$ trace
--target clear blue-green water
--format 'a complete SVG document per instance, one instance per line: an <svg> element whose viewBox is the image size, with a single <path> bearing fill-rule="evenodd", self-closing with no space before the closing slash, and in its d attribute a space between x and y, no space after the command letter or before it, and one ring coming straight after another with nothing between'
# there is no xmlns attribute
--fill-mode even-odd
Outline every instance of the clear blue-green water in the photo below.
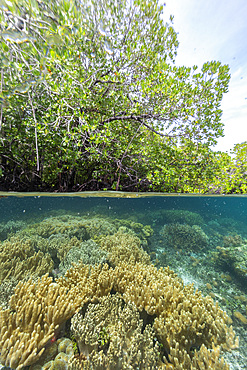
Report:
<svg viewBox="0 0 247 370"><path fill-rule="evenodd" d="M182 279L184 286L193 283L195 288L202 292L203 297L210 296L231 319L233 328L239 339L239 347L231 351L222 350L221 354L224 358L230 369L247 369L247 196L215 196L144 194L105 193L62 194L14 194L0 193L0 307L11 316L14 310L9 301L15 294L17 283L26 282L30 277L37 285L43 274L48 273L54 282L76 263L81 259L83 263L88 265L107 264L109 268L115 269L117 264L114 255L126 236L125 252L133 248L128 235L134 237L139 249L138 254L142 256L158 269L168 266ZM166 368L162 356L172 363L167 350L160 350L159 365L151 365L129 364L129 369L156 369ZM71 316L55 334L54 338L45 344L45 350L62 336L75 340L69 329ZM0 359L5 366L10 365L3 360L6 356L3 349L6 341L3 328L0 340ZM96 352L102 351L107 357L112 335L108 332L105 346L93 347ZM49 267L42 270L39 264L44 256L48 254ZM10 325L6 315L0 314L0 328ZM200 351L201 343L191 345L190 356L194 357L194 350ZM149 315L148 325L152 325L153 321L157 315ZM57 368L42 364L35 369ZM156 334L155 339L160 347L165 346ZM141 315L143 322L142 332L147 324ZM216 369L224 369L223 365L215 365ZM12 347L19 338L12 338ZM207 343L207 348L211 351L212 345ZM136 262L143 262L141 256ZM109 295L117 293L112 290ZM26 369L35 367L25 366ZM98 367L91 365L92 369Z"/></svg>

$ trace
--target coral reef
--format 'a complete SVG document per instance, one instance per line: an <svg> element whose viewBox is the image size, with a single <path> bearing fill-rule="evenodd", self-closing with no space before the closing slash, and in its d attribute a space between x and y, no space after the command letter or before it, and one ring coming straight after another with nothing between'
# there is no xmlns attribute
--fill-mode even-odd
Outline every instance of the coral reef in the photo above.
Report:
<svg viewBox="0 0 247 370"><path fill-rule="evenodd" d="M126 219L113 219L112 221L118 230L119 231L128 232L126 233L131 232L139 238L142 246L147 246L149 238L153 235L153 230L150 225L143 225L143 224Z"/></svg>
<svg viewBox="0 0 247 370"><path fill-rule="evenodd" d="M47 238L37 235L31 232L29 236L26 229L18 233L17 234L18 238L22 239L22 241L28 241L33 248L37 251L41 251L46 254L48 253L51 257L55 263L63 261L70 249L76 246L80 246L81 241L75 236L71 237L66 234L53 234Z"/></svg>
<svg viewBox="0 0 247 370"><path fill-rule="evenodd" d="M21 239L17 233L16 235L4 241L0 245L0 283L9 278L12 277L18 280L26 279L32 276L33 278L41 276L47 272L51 272L53 268L53 262L49 254L45 254L40 251L36 252L34 248L30 239Z"/></svg>
<svg viewBox="0 0 247 370"><path fill-rule="evenodd" d="M53 258L57 258L59 261L63 261L67 255L67 254L71 249L75 247L79 247L81 242L76 236L70 237L66 235L62 234L54 234L56 235L52 235L46 240L47 244L46 243L46 248L44 248L44 243L42 247L40 244L40 249L49 253Z"/></svg>
<svg viewBox="0 0 247 370"><path fill-rule="evenodd" d="M199 348L198 357L203 344L209 349L214 345L227 349L238 347L238 341L235 342L233 330L226 325L231 322L224 311L219 309L218 304L215 305L211 297L203 297L200 292L195 291L192 285L184 286L169 268L157 270L153 265L147 266L138 263L132 269L123 263L117 266L115 270L116 278L113 288L117 291L121 292L126 302L133 301L141 312L144 310L148 315L155 315L154 323L153 327L158 338L164 349L165 359L177 368L178 354L181 357L180 362L181 369L189 369L188 360L191 365L191 358L193 358L195 348Z"/></svg>
<svg viewBox="0 0 247 370"><path fill-rule="evenodd" d="M114 266L118 265L119 262L124 261L128 262L132 264L136 262L140 262L148 264L150 263L150 258L148 254L142 249L140 239L136 236L134 232L127 232L122 231L122 227L120 227L119 231L115 234L100 238L100 245L102 249L108 253L108 258L111 265Z"/></svg>
<svg viewBox="0 0 247 370"><path fill-rule="evenodd" d="M34 283L30 280L26 282L19 282L9 302L9 308L4 310L0 308L0 363L18 370L26 366L33 364L38 361L53 337L57 335L63 323L74 315L77 310L89 300L93 301L107 294L111 291L113 283L113 269L109 270L107 265L102 266L96 266L90 270L89 266L81 264L68 271L63 278L58 279L54 283L52 278L45 275Z"/></svg>
<svg viewBox="0 0 247 370"><path fill-rule="evenodd" d="M5 223L0 223L0 240L5 240L11 234L12 234L16 233L16 231L20 230L25 227L26 227L26 223L22 221L18 220L14 221L11 220Z"/></svg>
<svg viewBox="0 0 247 370"><path fill-rule="evenodd" d="M70 237L76 236L79 240L83 240L87 238L86 235L86 231L80 219L82 218L68 215L64 216L51 217L47 218L40 222L35 224L30 225L22 231L28 235L37 235L47 239L52 235L59 234L64 234Z"/></svg>
<svg viewBox="0 0 247 370"><path fill-rule="evenodd" d="M148 266L140 263L133 265L122 262L117 265L114 271L114 276L111 276L110 281L114 277L113 291L121 293L126 303L132 302L137 306L138 310L149 317L153 317L154 321L154 329L159 341L163 348L165 361L169 364L176 366L177 359L182 357L180 365L185 369L191 369L186 364L189 358L193 361L194 349L198 348L198 357L203 344L209 349L221 345L222 348L227 349L236 348L239 343L234 338L234 333L231 327L227 327L230 320L225 313L219 308L217 303L215 305L211 297L203 297L199 291L194 292L193 286L184 286L181 282L169 268L157 270L153 265ZM68 283L76 285L80 274L80 268L77 264L67 275ZM215 355L214 351L209 351L208 357L211 352L212 362ZM106 271L111 272L112 270L105 267ZM183 354L178 358L178 353Z"/></svg>
<svg viewBox="0 0 247 370"><path fill-rule="evenodd" d="M117 231L114 225L106 219L94 217L95 218L84 218L79 216L65 215L60 216L45 218L42 222L35 224L31 225L22 231L25 232L29 235L33 234L38 235L44 238L48 238L52 235L61 234L69 236L70 238L75 237L80 240L85 240L96 237L96 236L112 234Z"/></svg>
<svg viewBox="0 0 247 370"><path fill-rule="evenodd" d="M31 224L27 226L17 233L15 237L19 239L23 243L28 246L27 253L30 248L30 254L33 255L37 252L40 258L44 259L42 252L47 258L48 254L50 259L54 264L54 276L57 276L56 271L61 268L65 271L65 265L69 268L69 263L73 261L72 255L76 253L78 259L78 252L84 250L84 252L81 256L85 263L93 264L106 261L101 251L94 246L96 260L92 256L89 262L89 252L88 247L90 250L93 246L81 243L91 239L99 244L101 240L109 236L117 233L117 231L132 235L128 239L136 237L137 244L143 246L148 244L148 238L152 235L153 231L151 227L147 225L146 226L129 220L123 220L98 217L86 217L71 215L61 215L49 217L40 222ZM64 260L71 249L73 249L68 258L66 263ZM43 273L52 270L47 268ZM97 254L102 256L97 259ZM144 253L140 247L140 251ZM103 242L104 246L107 243ZM105 251L104 256L107 254Z"/></svg>
<svg viewBox="0 0 247 370"><path fill-rule="evenodd" d="M38 361L53 337L57 335L65 322L80 310L82 310L76 317L81 323L76 326L77 319L72 319L74 332L82 349L88 347L88 356L84 360L97 364L93 369L102 369L101 364L112 359L115 364L117 350L121 350L119 361L123 361L126 348L122 351L119 341L126 334L125 342L131 339L131 332L137 330L133 343L131 355L134 361L152 361L162 361L165 369L172 368L190 370L193 363L205 363L205 369L210 369L210 364L224 363L220 360L219 346L224 349L235 348L238 344L233 331L228 325L230 321L228 317L210 297L203 297L201 293L194 290L193 285L184 286L179 278L169 268L159 269L150 264L119 262L114 269L106 265L87 266L80 262L67 271L64 277L60 277L54 282L46 275L33 284L31 280L18 284L10 300L8 309L0 310L0 354L1 363L19 370ZM124 312L127 317L133 312L133 321L124 322ZM141 352L136 353L137 344L136 337L140 339ZM151 338L156 338L157 346L153 345ZM70 366L78 367L78 361L73 362ZM140 312L141 324L138 318L136 309ZM96 349L95 334L99 335ZM106 316L113 321L112 325L106 320ZM205 355L208 362L201 361ZM101 324L100 311L103 316ZM114 334L117 329L120 335ZM138 325L143 325L141 331ZM83 331L87 327L87 334ZM158 347L160 355L156 351Z"/></svg>
<svg viewBox="0 0 247 370"><path fill-rule="evenodd" d="M201 347L199 352L195 350L195 354L193 358L192 363L191 369L203 369L224 370L230 370L230 368L228 365L220 355L220 350L221 352L220 346L215 347L213 343L212 346L212 350L205 348L207 347L203 344ZM176 369L181 370L185 368L180 365L176 365Z"/></svg>
<svg viewBox="0 0 247 370"><path fill-rule="evenodd" d="M131 369L152 369L156 368L159 361L159 347L157 341L155 344L155 336L154 331L150 325L143 326L143 320L140 319L140 315L136 307L133 303L126 303L118 293L101 298L97 304L89 304L85 311L73 315L71 329L77 341L80 351L86 358L84 361L73 361L80 364L81 368L106 369L112 370Z"/></svg>
<svg viewBox="0 0 247 370"><path fill-rule="evenodd" d="M28 240L32 247L36 250L38 250L51 255L57 269L59 263L63 262L68 252L74 247L80 247L81 242L90 239L97 239L103 236L112 234L117 231L116 227L110 222L102 218L83 218L78 216L66 215L61 215L63 216L49 217L38 223L32 224L19 232L19 237L23 240Z"/></svg>
<svg viewBox="0 0 247 370"><path fill-rule="evenodd" d="M223 236L223 246L224 248L235 247L240 247L243 243L244 245L244 240L243 240L241 235L237 234L228 234Z"/></svg>
<svg viewBox="0 0 247 370"><path fill-rule="evenodd" d="M35 365L31 365L29 370L67 370L69 365L69 361L74 355L73 342L68 338L62 337L52 343L43 353L38 361Z"/></svg>
<svg viewBox="0 0 247 370"><path fill-rule="evenodd" d="M98 244L97 244L92 240L90 239L88 240L80 243L79 246L72 247L67 254L62 263L59 264L59 272L60 274L64 274L68 269L72 267L72 263L75 263L82 259L83 263L89 265L102 264L106 262L108 258L108 253L105 251L99 248Z"/></svg>
<svg viewBox="0 0 247 370"><path fill-rule="evenodd" d="M173 210L169 210L161 209L151 212L150 213L150 217L148 214L146 218L150 218L150 223L154 223L160 225L168 223L175 223L186 224L191 226L194 225L198 225L200 226L204 224L204 220L203 218L199 213L181 209L177 210L171 209Z"/></svg>
<svg viewBox="0 0 247 370"><path fill-rule="evenodd" d="M230 242L228 237L226 247L222 247L218 246L215 252L212 253L213 259L217 265L224 269L228 269L232 274L239 278L245 284L247 281L247 243L239 245L239 238L235 239L233 243L231 237ZM237 245L234 244L236 240Z"/></svg>
<svg viewBox="0 0 247 370"><path fill-rule="evenodd" d="M45 349L45 347L55 335L61 325L75 313L76 301L76 297L71 297L71 294L64 288L53 282L49 275L45 275L35 283L30 280L27 282L19 282L9 302L9 308L5 310L0 309L0 360L2 364L18 370L24 367L32 364L39 360Z"/></svg>
<svg viewBox="0 0 247 370"><path fill-rule="evenodd" d="M163 236L168 244L176 248L187 250L192 250L196 251L202 249L207 246L208 242L208 238L200 226L196 225L190 226L186 224L172 223L164 226L161 230L159 235Z"/></svg>

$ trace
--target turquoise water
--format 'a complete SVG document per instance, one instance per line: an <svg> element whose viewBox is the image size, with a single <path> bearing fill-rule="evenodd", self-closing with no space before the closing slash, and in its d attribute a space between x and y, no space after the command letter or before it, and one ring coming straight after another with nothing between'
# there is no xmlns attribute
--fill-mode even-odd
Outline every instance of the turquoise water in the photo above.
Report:
<svg viewBox="0 0 247 370"><path fill-rule="evenodd" d="M0 341L0 358L2 365L28 369L75 369L87 365L89 369L127 368L132 369L207 368L224 369L247 369L247 196L218 196L130 194L112 193L66 194L0 194L0 304L2 308L0 315L1 336ZM45 297L41 299L42 293L37 293L42 277L48 274L50 287L65 284L67 277L61 282L68 270L74 279L80 262L94 271L95 266L104 266L114 277L106 278L101 296L88 291L86 301L74 305L70 313L61 312L57 329L50 329L50 337L42 342L41 336L31 347L32 332L46 330L44 325L49 322ZM214 324L206 317L214 314L213 320L217 323L217 310L210 311L209 305L222 309L228 316L226 327L232 326L239 343L238 348L233 344L226 344L225 334L212 335ZM130 288L126 277L126 286L116 283L114 274L127 274L127 270L135 276L139 270L144 271L140 285L147 294L135 293L139 282L135 282L136 288ZM173 296L177 295L175 285L179 284L183 299L167 298L168 293L162 279L155 272L168 266L178 275L169 280ZM108 303L110 308L119 303L129 321L133 316L139 323L138 328L126 329L126 323L120 328L116 323L122 320L123 312L119 317L113 309L105 310L104 317L96 316ZM25 300L18 303L16 297L28 290L32 283L32 297L41 305L36 320L25 306ZM184 314L183 324L190 316L195 324L188 324L181 332L181 326L171 325L169 320L181 320ZM193 333L193 325L199 325L196 310L205 304L206 316ZM210 355L203 368L195 361L196 353L205 357L204 346ZM191 364L174 354L175 340L181 351L185 351ZM196 298L196 289L202 292L202 302L199 298L191 299L192 305L187 307L187 294ZM219 360L213 360L214 345L222 345ZM60 340L67 340L69 350L59 351ZM153 274L153 284L144 279L145 269ZM29 342L30 347L23 345L24 350L18 352L21 340ZM188 284L195 286L189 293L184 293ZM165 308L158 308L158 301L166 302ZM67 296L73 287L66 282ZM119 339L118 351L114 348L117 335ZM140 354L133 354L132 348L137 346ZM90 329L83 324L88 320L92 323ZM157 307L151 302L152 296L156 299ZM139 345L134 341L138 331ZM75 355L77 366L71 365ZM19 286L23 286L23 292L18 294ZM58 310L61 303L54 301ZM78 311L82 321L78 324ZM169 307L175 301L172 312ZM26 358L21 357L26 350ZM219 362L223 356L225 363ZM98 365L100 355L102 364ZM78 335L79 325L82 331Z"/></svg>

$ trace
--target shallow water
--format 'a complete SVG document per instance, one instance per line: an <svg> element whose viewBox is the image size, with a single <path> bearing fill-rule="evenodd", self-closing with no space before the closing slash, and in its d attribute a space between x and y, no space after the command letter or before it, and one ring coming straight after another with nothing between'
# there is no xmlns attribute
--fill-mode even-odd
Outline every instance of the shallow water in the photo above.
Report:
<svg viewBox="0 0 247 370"><path fill-rule="evenodd" d="M0 303L4 310L8 310L8 299L14 294L17 283L31 277L35 281L44 274L48 272L54 281L65 274L66 270L70 268L72 262L78 262L78 258L82 258L85 264L106 263L114 269L118 262L109 247L106 252L107 239L115 235L119 242L123 234L137 238L139 245L139 262L149 259L156 268L168 266L182 279L185 285L193 283L195 288L200 290L204 296L210 296L227 314L231 319L233 328L239 339L239 347L229 352L221 351L231 369L247 369L247 196L211 196L150 194L110 193L102 193L62 194L15 194L0 193L0 260L2 274L0 270ZM49 268L36 270L33 265L30 271L28 258L43 258L44 254L49 254ZM10 264L22 263L19 271ZM55 337L64 336L70 337L69 333L62 332ZM76 250L77 261L71 252ZM13 251L16 247L18 259ZM169 363L169 354L165 353L166 357ZM199 344L195 350L200 350Z"/></svg>

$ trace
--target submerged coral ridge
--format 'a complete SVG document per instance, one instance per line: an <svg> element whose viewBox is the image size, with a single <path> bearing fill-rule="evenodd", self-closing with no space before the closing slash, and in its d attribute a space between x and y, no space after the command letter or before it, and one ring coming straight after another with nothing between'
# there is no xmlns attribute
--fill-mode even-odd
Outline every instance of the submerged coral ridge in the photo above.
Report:
<svg viewBox="0 0 247 370"><path fill-rule="evenodd" d="M119 293L127 304L134 304L140 312L144 312L147 322L154 319L153 329L163 349L164 361L176 366L177 358L177 353L183 353L184 369L190 368L186 366L189 358L193 360L194 348L200 349L203 343L209 350L213 346L221 345L229 349L237 346L232 329L227 326L228 316L208 297L203 297L199 292L195 292L192 286L184 286L169 268L157 270L154 266L137 263L133 266L123 262L114 269L110 268L106 265L89 268L81 263L75 266L66 273L64 277L57 279L55 283L46 275L35 283L29 281L25 283L19 283L9 303L10 308L0 311L1 327L1 363L19 369L38 360L50 340L59 330L64 322L73 316L88 301L94 302L114 291ZM94 357L98 358L94 351Z"/></svg>
<svg viewBox="0 0 247 370"><path fill-rule="evenodd" d="M206 369L226 370L230 368L222 357L222 351L238 348L238 341L231 326L231 320L227 315L210 296L205 296L191 284L187 285L168 267L157 268L152 263L149 255L145 250L153 233L152 227L128 220L113 220L97 217L88 219L84 217L63 215L49 218L24 228L0 243L1 282L8 292L0 309L0 362L4 365L19 370L29 366L31 370L46 369L68 369L72 370L89 369L97 370L130 369L175 369L179 370ZM172 211L164 214L170 222L161 229L160 236L165 238L169 247L200 250L208 244L208 237L201 228L202 220L197 214L182 212L182 216L190 220L191 224L175 223L181 217L180 213ZM11 295L7 304L7 296Z"/></svg>

